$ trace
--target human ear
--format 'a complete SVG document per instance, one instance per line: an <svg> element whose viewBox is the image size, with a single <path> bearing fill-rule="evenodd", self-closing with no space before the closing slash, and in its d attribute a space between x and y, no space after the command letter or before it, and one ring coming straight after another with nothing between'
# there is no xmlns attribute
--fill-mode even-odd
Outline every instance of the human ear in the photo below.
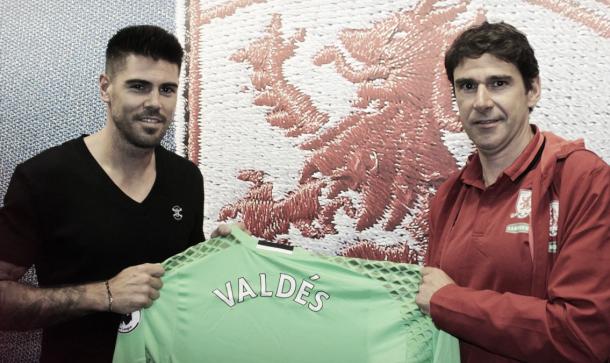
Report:
<svg viewBox="0 0 610 363"><path fill-rule="evenodd" d="M538 76L531 80L530 88L527 92L528 106L528 108L532 109L537 103L540 99L541 95L541 86L540 77Z"/></svg>
<svg viewBox="0 0 610 363"><path fill-rule="evenodd" d="M107 74L106 75L105 73L100 75L98 84L99 82L100 98L101 98L103 102L108 103L110 102L110 96L109 92L110 86L110 80Z"/></svg>

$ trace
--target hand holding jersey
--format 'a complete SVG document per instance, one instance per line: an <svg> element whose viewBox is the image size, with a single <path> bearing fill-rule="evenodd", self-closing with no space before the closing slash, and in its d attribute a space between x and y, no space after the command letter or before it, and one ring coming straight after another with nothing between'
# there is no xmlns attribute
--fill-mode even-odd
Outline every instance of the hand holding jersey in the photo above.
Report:
<svg viewBox="0 0 610 363"><path fill-rule="evenodd" d="M238 228L247 233L247 234L251 234L247 229L244 222L238 222L237 223L225 224L225 223L218 225L218 227L211 233L210 238L220 237L224 237L229 235L231 232L232 228Z"/></svg>
<svg viewBox="0 0 610 363"><path fill-rule="evenodd" d="M147 264L149 263L126 268L113 278L108 281L109 288L112 298L112 308L107 309L116 313L127 314L140 309L150 307L154 300L158 299L160 295L159 291L163 285L161 279L165 270L161 264Z"/></svg>
<svg viewBox="0 0 610 363"><path fill-rule="evenodd" d="M432 296L436 291L445 286L451 284L455 284L455 282L443 271L437 268L431 267L422 267L421 271L422 277L422 281L417 295L415 299L416 303L425 314L430 315L430 300Z"/></svg>

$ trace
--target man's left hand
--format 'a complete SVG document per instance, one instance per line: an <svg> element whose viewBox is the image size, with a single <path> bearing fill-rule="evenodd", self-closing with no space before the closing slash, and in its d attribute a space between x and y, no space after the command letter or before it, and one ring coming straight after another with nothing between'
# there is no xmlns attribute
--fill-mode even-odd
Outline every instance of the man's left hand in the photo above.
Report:
<svg viewBox="0 0 610 363"><path fill-rule="evenodd" d="M238 223L224 224L224 223L219 225L211 234L210 238L220 237L224 237L230 234L231 233L231 229L236 227L240 229L248 234L251 234L246 227L245 223L241 222L236 222Z"/></svg>
<svg viewBox="0 0 610 363"><path fill-rule="evenodd" d="M422 267L421 271L422 279L419 290L415 300L420 309L426 314L430 315L430 301L433 294L441 288L447 285L456 283L444 272L440 269L432 267Z"/></svg>

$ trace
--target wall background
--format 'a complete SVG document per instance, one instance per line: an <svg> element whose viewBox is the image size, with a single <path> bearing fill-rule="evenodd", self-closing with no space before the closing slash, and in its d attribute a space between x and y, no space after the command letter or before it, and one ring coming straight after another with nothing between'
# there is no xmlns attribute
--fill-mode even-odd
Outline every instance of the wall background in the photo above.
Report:
<svg viewBox="0 0 610 363"><path fill-rule="evenodd" d="M104 67L104 55L106 43L113 33L122 27L129 25L147 23L159 25L173 32L175 28L175 1L157 0L136 0L90 1L56 0L52 1L34 0L18 1L0 0L0 199L4 197L5 192L16 164L51 146L58 144L84 133L92 133L102 127L105 121L105 111L98 95L97 80ZM0 332L0 362L37 362L39 353L39 333L16 333ZM174 149L173 128L168 134L164 142L170 149ZM33 282L34 276L30 273L25 279Z"/></svg>
<svg viewBox="0 0 610 363"><path fill-rule="evenodd" d="M286 241L323 253L418 262L426 251L427 200L449 173L457 170L471 150L465 134L461 133L443 63L444 53L456 35L474 23L505 21L525 32L536 53L540 66L542 98L531 115L531 123L569 139L584 137L588 147L610 162L610 89L604 86L610 81L610 3L606 0L520 0L508 2L503 0L357 0L189 0L179 14L187 14L176 24L189 35L187 45L190 49L188 117L178 117L177 130L186 131L187 143L177 143L177 150L200 164L206 181L206 234L220 221L244 220L253 234L270 240Z"/></svg>

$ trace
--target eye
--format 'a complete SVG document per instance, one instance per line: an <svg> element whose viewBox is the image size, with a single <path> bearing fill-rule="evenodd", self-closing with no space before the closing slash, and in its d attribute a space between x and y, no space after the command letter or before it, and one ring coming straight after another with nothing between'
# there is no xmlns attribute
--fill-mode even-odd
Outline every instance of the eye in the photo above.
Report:
<svg viewBox="0 0 610 363"><path fill-rule="evenodd" d="M460 83L458 86L460 90L466 92L470 92L476 90L476 86L477 87L475 83L470 81L467 81Z"/></svg>
<svg viewBox="0 0 610 363"><path fill-rule="evenodd" d="M129 89L136 91L142 91L146 88L145 87L142 83L132 83L131 85L130 83Z"/></svg>
<svg viewBox="0 0 610 363"><path fill-rule="evenodd" d="M494 88L501 88L506 87L509 83L505 80L495 80L491 82L491 86Z"/></svg>
<svg viewBox="0 0 610 363"><path fill-rule="evenodd" d="M163 94L170 95L176 92L176 91L175 87L167 86L163 86L160 88L160 92Z"/></svg>

